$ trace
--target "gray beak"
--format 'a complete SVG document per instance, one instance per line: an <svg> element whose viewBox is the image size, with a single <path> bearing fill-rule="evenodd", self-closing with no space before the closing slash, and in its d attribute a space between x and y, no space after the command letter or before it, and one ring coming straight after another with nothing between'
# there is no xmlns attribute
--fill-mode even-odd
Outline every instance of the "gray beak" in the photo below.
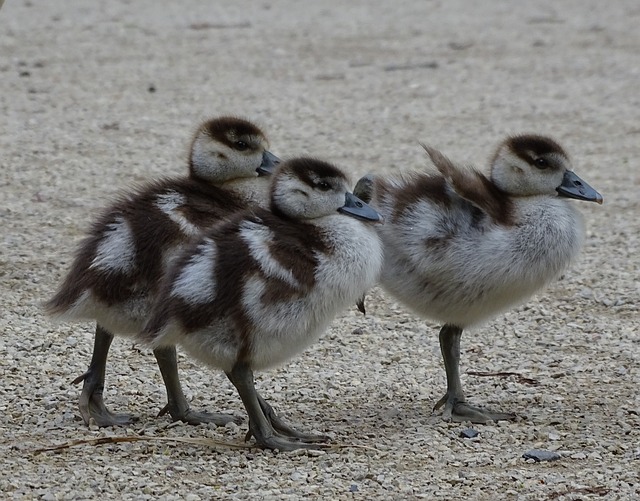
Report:
<svg viewBox="0 0 640 501"><path fill-rule="evenodd" d="M262 162L260 166L256 170L259 176L263 176L272 174L276 166L281 162L279 158L274 155L270 152L265 150L262 157Z"/></svg>
<svg viewBox="0 0 640 501"><path fill-rule="evenodd" d="M347 192L345 196L345 205L339 209L339 212L364 220L376 222L382 222L383 220L382 216L376 211L357 197L351 193Z"/></svg>
<svg viewBox="0 0 640 501"><path fill-rule="evenodd" d="M595 190L572 171L567 171L564 175L562 183L556 190L561 197L571 198L580 200L596 202L599 204L603 204L603 197Z"/></svg>

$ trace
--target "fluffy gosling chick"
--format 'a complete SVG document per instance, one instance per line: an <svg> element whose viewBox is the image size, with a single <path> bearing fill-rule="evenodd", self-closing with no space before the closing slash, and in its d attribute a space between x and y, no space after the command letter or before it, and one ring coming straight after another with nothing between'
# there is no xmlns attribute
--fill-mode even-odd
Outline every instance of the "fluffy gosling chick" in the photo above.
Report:
<svg viewBox="0 0 640 501"><path fill-rule="evenodd" d="M351 305L377 281L382 264L382 246L372 223L380 221L380 215L349 192L346 175L333 165L313 159L299 158L283 163L273 176L270 211L258 209L236 215L233 220L210 230L183 252L164 282L149 322L143 335L156 347L179 345L199 361L224 371L237 390L249 416L249 436L253 434L259 447L283 450L321 447L327 437L300 433L281 420L255 389L253 371L280 364L306 348L318 338L337 314Z"/></svg>
<svg viewBox="0 0 640 501"><path fill-rule="evenodd" d="M129 414L115 415L104 405L103 392L108 352L114 335L130 336L138 333L145 323L161 277L178 250L203 230L236 211L261 203L266 203L269 185L263 176L269 174L279 160L269 152L265 134L253 123L234 117L220 117L206 121L196 131L190 149L188 176L157 181L122 196L99 216L78 248L73 264L57 293L44 307L50 314L62 320L95 320L96 328L93 355L87 372L77 378L74 383L84 382L78 408L86 424L93 418L98 426L121 425L137 419ZM173 419L192 423L211 422L221 425L235 419L230 416L200 412L191 409L182 390L177 370L176 349L170 345L153 350L167 390L168 403L159 415L169 412Z"/></svg>
<svg viewBox="0 0 640 501"><path fill-rule="evenodd" d="M567 153L556 141L540 135L520 135L504 139L492 157L489 178L478 171L457 166L438 151L424 146L439 173L417 173L400 177L367 176L359 181L355 192L379 211L388 222L377 229L383 241L385 258L380 284L387 292L418 314L444 323L439 338L447 379L447 391L434 408L444 407L444 419L482 423L490 420L511 419L513 414L491 412L469 405L466 401L459 375L460 341L463 329L482 322L526 300L565 271L578 254L584 239L584 219L569 198L602 203L602 196L574 173Z"/></svg>

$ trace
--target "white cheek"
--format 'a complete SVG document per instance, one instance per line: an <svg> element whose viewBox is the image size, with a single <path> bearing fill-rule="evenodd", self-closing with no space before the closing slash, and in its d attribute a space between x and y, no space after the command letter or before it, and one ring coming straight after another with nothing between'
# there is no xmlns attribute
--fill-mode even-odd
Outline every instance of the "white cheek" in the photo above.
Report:
<svg viewBox="0 0 640 501"><path fill-rule="evenodd" d="M187 201L185 196L175 191L171 190L159 195L158 194L155 205L174 222L178 225L183 233L188 236L195 236L200 234L200 229L189 221L184 215L179 212L179 208L183 207Z"/></svg>
<svg viewBox="0 0 640 501"><path fill-rule="evenodd" d="M237 173L237 178L243 178L245 177L252 178L257 176L257 168L262 164L262 155L247 155L239 154L234 152L230 158L230 161L235 165Z"/></svg>
<svg viewBox="0 0 640 501"><path fill-rule="evenodd" d="M562 175L558 176L556 172L545 170L536 169L532 171L531 182L531 194L548 195L556 195L556 188L562 183Z"/></svg>
<svg viewBox="0 0 640 501"><path fill-rule="evenodd" d="M191 158L193 167L198 176L213 182L220 182L225 180L228 176L223 164L220 161L219 153L211 148L202 140L198 140L193 144L192 149Z"/></svg>
<svg viewBox="0 0 640 501"><path fill-rule="evenodd" d="M115 223L109 224L103 235L103 239L99 243L95 257L91 263L90 268L123 272L127 272L133 269L135 261L135 247L132 230L126 220L122 217L118 217Z"/></svg>

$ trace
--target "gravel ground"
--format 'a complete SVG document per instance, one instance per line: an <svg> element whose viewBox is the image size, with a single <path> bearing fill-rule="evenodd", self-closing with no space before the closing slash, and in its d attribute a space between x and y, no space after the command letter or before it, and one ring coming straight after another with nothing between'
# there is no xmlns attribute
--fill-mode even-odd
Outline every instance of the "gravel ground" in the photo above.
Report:
<svg viewBox="0 0 640 501"><path fill-rule="evenodd" d="M90 3L7 1L0 12L0 163L2 231L0 373L1 448L0 491L12 499L264 499L512 499L516 500L635 499L640 498L639 301L640 176L634 158L640 157L640 7L636 0L586 0L510 2L328 0L316 3L281 0L220 2L129 0ZM92 214L120 189L157 176L183 173L189 136L201 119L226 112L256 119L269 133L274 153L286 157L305 153L322 157L351 170L355 180L361 173L423 168L427 161L418 141L430 142L456 160L482 165L503 135L530 130L554 136L572 153L577 173L604 195L605 205L581 204L590 231L581 259L562 279L524 305L463 336L462 377L472 401L519 414L517 422L479 426L476 439L459 437L468 424L445 423L431 409L444 390L444 372L438 349L436 325L417 318L375 289L370 296L366 318L354 310L343 313L321 341L284 367L261 374L257 386L282 414L301 427L330 434L338 447L326 452L281 454L242 447L244 427L177 426L155 416L164 403L164 389L149 350L117 339L111 352L106 401L115 410L137 413L141 421L128 429L84 427L75 406L81 389L70 382L85 370L91 354L92 325L51 324L38 305L53 293ZM180 367L185 389L194 406L244 415L241 403L224 376L182 358ZM149 438L138 442L77 446L36 455L34 450L75 440L132 436ZM533 448L559 452L560 460L536 463L521 456ZM208 439L206 444L165 441L160 438ZM502 376L478 376L469 372L516 373Z"/></svg>

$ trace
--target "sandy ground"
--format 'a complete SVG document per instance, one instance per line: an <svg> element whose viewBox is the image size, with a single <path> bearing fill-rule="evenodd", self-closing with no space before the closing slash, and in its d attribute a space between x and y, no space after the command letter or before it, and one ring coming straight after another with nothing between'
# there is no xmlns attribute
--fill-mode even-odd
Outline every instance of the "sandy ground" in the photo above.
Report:
<svg viewBox="0 0 640 501"><path fill-rule="evenodd" d="M639 314L640 154L640 6L636 0L585 0L517 2L500 1L295 1L171 2L116 0L109 2L7 1L0 12L0 220L2 224L0 351L0 491L9 499L37 499L296 499L307 496L323 499L638 499L640 492ZM563 278L533 300L463 337L463 380L472 401L524 415L517 422L475 427L481 434L472 440L458 437L467 424L445 423L431 407L444 391L444 372L438 350L436 325L419 319L374 289L366 318L350 310L337 319L323 340L284 367L260 374L258 387L282 414L302 427L328 433L343 447L328 452L279 454L257 450L152 440L156 437L204 439L242 445L245 427L175 426L155 415L164 403L164 389L149 350L117 339L111 352L106 402L115 410L137 413L142 420L130 429L86 428L75 407L80 388L70 382L85 370L91 354L92 325L52 324L39 310L39 303L53 293L91 216L119 190L153 177L183 173L189 136L201 118L227 113L242 115L258 121L269 133L273 151L283 157L306 154L323 157L350 170L354 178L366 172L422 169L427 163L418 141L430 142L458 161L482 165L503 135L530 130L555 136L573 156L576 172L604 195L605 205L581 204L590 231L581 259ZM181 359L184 387L194 406L244 415L242 405L223 375ZM81 446L34 455L36 448L106 436L145 436L149 441ZM532 447L558 451L563 459L544 463L527 462L521 455ZM508 377L480 377L467 372L517 372Z"/></svg>

